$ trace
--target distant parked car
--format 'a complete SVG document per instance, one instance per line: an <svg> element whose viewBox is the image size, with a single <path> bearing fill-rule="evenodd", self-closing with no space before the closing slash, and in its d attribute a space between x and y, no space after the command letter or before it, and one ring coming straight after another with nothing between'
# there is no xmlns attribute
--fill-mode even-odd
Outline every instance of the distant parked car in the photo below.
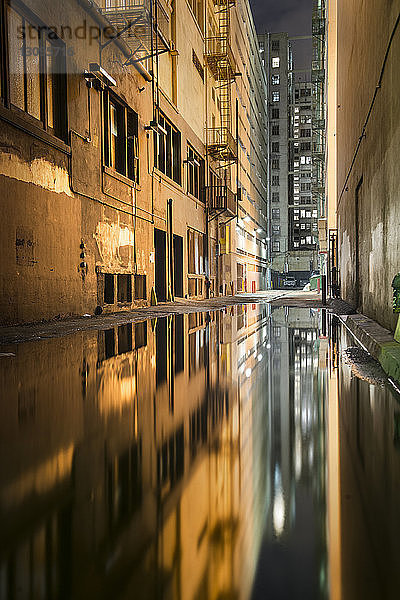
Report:
<svg viewBox="0 0 400 600"><path fill-rule="evenodd" d="M282 285L285 287L296 287L297 283L296 279L297 278L288 276L283 279Z"/></svg>

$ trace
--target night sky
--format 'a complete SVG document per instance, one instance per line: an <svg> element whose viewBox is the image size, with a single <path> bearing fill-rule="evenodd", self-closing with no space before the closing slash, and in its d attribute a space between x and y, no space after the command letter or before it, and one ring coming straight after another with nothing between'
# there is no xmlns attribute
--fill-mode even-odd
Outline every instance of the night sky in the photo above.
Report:
<svg viewBox="0 0 400 600"><path fill-rule="evenodd" d="M288 32L289 36L310 35L311 31L312 0L249 0L253 11L256 28L259 33L272 32ZM303 68L309 65L311 58L311 41L301 41L293 43L296 68Z"/></svg>

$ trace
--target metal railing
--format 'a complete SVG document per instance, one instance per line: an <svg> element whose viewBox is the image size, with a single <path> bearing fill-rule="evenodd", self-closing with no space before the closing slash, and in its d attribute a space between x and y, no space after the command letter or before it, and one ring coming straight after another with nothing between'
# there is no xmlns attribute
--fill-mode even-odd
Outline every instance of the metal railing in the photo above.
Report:
<svg viewBox="0 0 400 600"><path fill-rule="evenodd" d="M219 211L223 211L228 213L232 216L236 215L236 196L228 186L224 184L217 184L219 185L209 186L205 188L205 199L210 212Z"/></svg>
<svg viewBox="0 0 400 600"><path fill-rule="evenodd" d="M235 139L229 129L225 127L220 127L218 128L209 128L207 131L207 145L208 153L216 159L221 158L221 160L237 160L237 144Z"/></svg>

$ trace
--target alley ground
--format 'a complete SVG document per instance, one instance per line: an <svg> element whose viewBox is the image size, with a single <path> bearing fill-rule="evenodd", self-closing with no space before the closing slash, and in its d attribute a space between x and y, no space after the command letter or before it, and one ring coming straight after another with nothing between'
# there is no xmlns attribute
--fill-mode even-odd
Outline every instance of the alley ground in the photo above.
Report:
<svg viewBox="0 0 400 600"><path fill-rule="evenodd" d="M219 297L203 300L181 300L170 303L162 303L156 306L146 307L128 311L121 311L117 313L105 313L99 316L89 315L76 316L69 318L9 327L0 327L0 344L4 345L60 336L84 330L95 329L101 330L112 326L141 321L148 319L159 318L175 314L185 314L202 311L213 311L240 304L251 304L268 302L277 305L322 308L321 295L309 292L288 290L272 290L252 294L246 293L230 296Z"/></svg>

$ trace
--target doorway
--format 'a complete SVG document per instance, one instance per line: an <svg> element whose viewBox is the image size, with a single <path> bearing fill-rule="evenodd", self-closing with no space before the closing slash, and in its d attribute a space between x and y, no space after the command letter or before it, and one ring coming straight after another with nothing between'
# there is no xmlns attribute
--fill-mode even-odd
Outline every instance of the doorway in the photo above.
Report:
<svg viewBox="0 0 400 600"><path fill-rule="evenodd" d="M183 289L183 237L173 234L173 254L174 258L173 267L174 294L175 297L182 298L184 294Z"/></svg>
<svg viewBox="0 0 400 600"><path fill-rule="evenodd" d="M166 279L166 232L158 229L154 229L155 258L155 290L158 302L164 302L167 300Z"/></svg>

